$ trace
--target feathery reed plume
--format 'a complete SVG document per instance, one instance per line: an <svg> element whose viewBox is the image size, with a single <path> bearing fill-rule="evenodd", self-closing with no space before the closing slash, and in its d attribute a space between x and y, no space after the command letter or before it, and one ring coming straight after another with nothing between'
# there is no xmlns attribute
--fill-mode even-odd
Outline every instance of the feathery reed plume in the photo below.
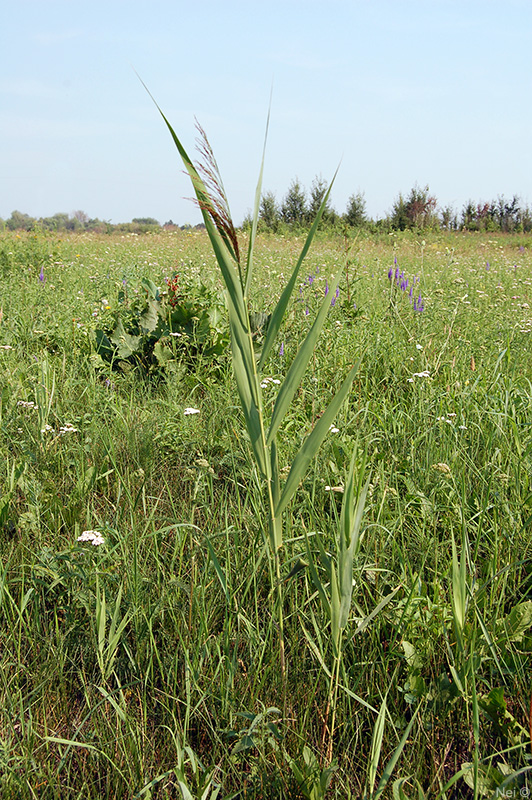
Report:
<svg viewBox="0 0 532 800"><path fill-rule="evenodd" d="M202 209L208 212L238 265L240 265L240 259L239 246L236 231L232 219L224 186L214 154L204 130L196 118L195 123L198 134L196 141L196 148L201 158L196 164L198 172L202 176L203 192L200 187L195 186L196 191L200 188L196 202ZM205 188L208 193L203 200Z"/></svg>

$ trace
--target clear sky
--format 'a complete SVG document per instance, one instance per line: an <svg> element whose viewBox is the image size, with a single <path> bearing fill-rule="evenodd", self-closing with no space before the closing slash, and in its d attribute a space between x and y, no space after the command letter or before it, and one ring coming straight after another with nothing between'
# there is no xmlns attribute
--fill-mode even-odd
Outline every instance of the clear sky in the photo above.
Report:
<svg viewBox="0 0 532 800"><path fill-rule="evenodd" d="M331 202L341 214L351 193L364 192L370 216L386 215L399 193L427 183L440 204L461 209L464 203L517 194L529 205L532 201L532 0L269 0L265 2L156 0L19 0L5 5L0 22L0 217L7 218L14 209L39 217L77 210L116 223L147 216L180 224L199 222L201 216L189 200L191 190L163 121L135 73L139 73L193 156L196 116L206 131L216 155L237 225L253 205L271 90L273 86L264 186L281 200L295 176L308 190L315 175L328 180L341 163Z"/></svg>

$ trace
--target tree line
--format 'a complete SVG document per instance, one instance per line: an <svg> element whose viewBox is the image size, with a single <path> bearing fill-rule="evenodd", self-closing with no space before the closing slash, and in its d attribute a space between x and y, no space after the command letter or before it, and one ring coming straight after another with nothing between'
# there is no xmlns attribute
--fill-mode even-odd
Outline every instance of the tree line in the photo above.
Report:
<svg viewBox="0 0 532 800"><path fill-rule="evenodd" d="M368 216L364 192L356 192L349 197L345 211L339 214L327 198L320 224L322 228L341 229L350 228L365 228L371 231L414 230L442 230L528 233L532 231L532 208L525 204L515 195L509 200L501 195L489 202L468 200L458 213L452 206L440 207L436 198L427 187L419 187L416 183L406 195L399 193L389 213L382 218L374 219ZM327 182L320 177L315 177L308 192L297 178L292 181L283 199L279 203L274 193L267 190L261 197L259 216L259 229L279 233L307 228L313 223L329 188ZM14 210L8 219L0 221L0 229L8 230L93 231L99 233L123 232L140 233L182 229L203 228L203 225L178 225L171 220L163 224L151 217L138 217L127 223L113 224L109 221L90 218L85 212L57 213L50 217L38 219ZM251 220L249 214L243 222L242 228L250 227Z"/></svg>
<svg viewBox="0 0 532 800"><path fill-rule="evenodd" d="M532 209L526 205L515 195L509 200L501 195L489 202L476 202L469 200L458 213L452 206L439 207L437 199L430 191L428 186L420 187L416 184L406 195L400 193L394 202L391 210L384 218L374 219L368 217L364 193L360 192L350 195L344 214L337 213L328 200L321 221L322 226L365 228L377 230L433 229L500 232L532 232ZM263 228L279 232L286 228L304 228L312 224L328 189L327 183L321 177L315 177L308 194L297 178L293 180L283 200L278 204L274 192L265 192L261 199L259 218Z"/></svg>
<svg viewBox="0 0 532 800"><path fill-rule="evenodd" d="M170 220L162 224L156 219L151 217L141 217L135 218L130 222L112 224L109 220L101 220L97 218L91 218L83 211L75 211L71 213L57 213L50 217L36 218L15 209L7 220L0 219L0 230L21 231L31 231L40 230L45 231L78 232L86 231L100 233L124 232L137 233L157 232L163 229L175 230L180 229L203 228L203 224L195 226L187 225L179 226Z"/></svg>

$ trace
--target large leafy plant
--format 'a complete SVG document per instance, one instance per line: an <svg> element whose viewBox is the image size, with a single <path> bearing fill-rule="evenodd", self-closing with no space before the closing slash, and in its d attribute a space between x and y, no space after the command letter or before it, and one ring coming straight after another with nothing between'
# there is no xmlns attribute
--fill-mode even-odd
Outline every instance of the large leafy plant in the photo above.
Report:
<svg viewBox="0 0 532 800"><path fill-rule="evenodd" d="M116 369L124 371L135 368L146 376L161 376L172 364L183 362L191 368L198 359L211 362L225 351L229 342L229 334L225 317L225 309L214 289L201 284L187 286L186 292L180 290L175 280L170 281L168 293L163 294L150 279L142 279L140 290L130 300L131 292L119 291L117 308L109 325L95 330L96 352Z"/></svg>

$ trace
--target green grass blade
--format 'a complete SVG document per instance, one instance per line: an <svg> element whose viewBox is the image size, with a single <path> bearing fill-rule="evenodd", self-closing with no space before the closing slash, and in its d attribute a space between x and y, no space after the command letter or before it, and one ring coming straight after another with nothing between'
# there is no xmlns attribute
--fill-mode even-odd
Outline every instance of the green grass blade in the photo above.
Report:
<svg viewBox="0 0 532 800"><path fill-rule="evenodd" d="M253 258L254 248L258 225L263 178L266 148L269 125L271 106L271 96L270 99L270 105L268 111L261 164L259 174L255 195L252 223L248 248L245 278L244 295L247 299L249 292L253 270Z"/></svg>
<svg viewBox="0 0 532 800"><path fill-rule="evenodd" d="M384 791L391 777L397 763L408 740L409 736L418 714L420 706L418 706L402 736L400 741L386 765L376 790L373 800L378 800Z"/></svg>
<svg viewBox="0 0 532 800"><path fill-rule="evenodd" d="M304 341L300 347L290 367L277 396L267 436L267 444L273 440L294 396L298 389L305 371L315 349L316 344L331 304L331 300L344 268L343 264L332 280L329 293L323 299L321 306L314 322Z"/></svg>
<svg viewBox="0 0 532 800"><path fill-rule="evenodd" d="M356 373L359 368L362 357L351 370L329 405L301 447L293 461L291 469L286 481L275 512L277 517L284 510L298 487L305 474L308 467L328 433L330 426L349 392Z"/></svg>
<svg viewBox="0 0 532 800"><path fill-rule="evenodd" d="M338 559L339 586L340 596L340 627L344 629L347 623L351 606L353 586L353 562L357 554L360 541L360 533L366 498L370 479L368 478L362 490L358 492L355 491L353 460L350 472L350 478L346 487L340 525L341 531L341 537Z"/></svg>
<svg viewBox="0 0 532 800"><path fill-rule="evenodd" d="M338 169L334 175L330 185L307 236L306 240L295 267L288 283L283 291L279 300L272 314L267 333L262 349L259 365L259 373L261 372L267 359L281 326L283 318L291 296L295 287L301 267L316 233L336 176Z"/></svg>
<svg viewBox="0 0 532 800"><path fill-rule="evenodd" d="M370 759L368 767L368 777L369 795L373 794L381 751L384 732L385 719L387 710L386 695L382 702L373 731L370 753Z"/></svg>

